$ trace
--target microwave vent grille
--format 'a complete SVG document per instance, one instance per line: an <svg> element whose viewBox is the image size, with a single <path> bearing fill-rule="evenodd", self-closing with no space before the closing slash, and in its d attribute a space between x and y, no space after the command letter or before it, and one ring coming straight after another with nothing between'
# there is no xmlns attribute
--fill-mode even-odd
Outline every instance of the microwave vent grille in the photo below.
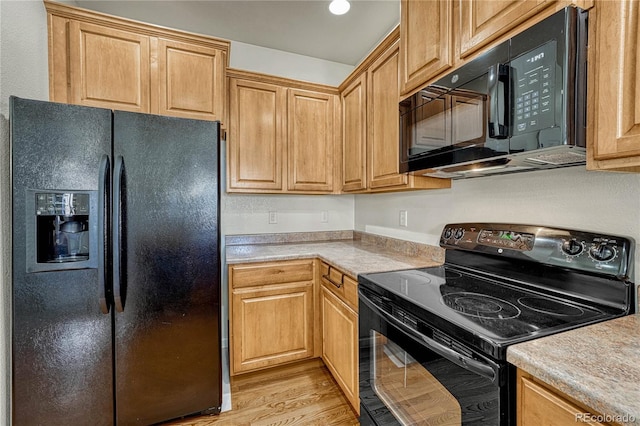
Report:
<svg viewBox="0 0 640 426"><path fill-rule="evenodd" d="M530 162L532 164L565 165L579 163L584 163L586 159L585 151L569 150L569 151L541 153L532 157L527 157L526 161Z"/></svg>

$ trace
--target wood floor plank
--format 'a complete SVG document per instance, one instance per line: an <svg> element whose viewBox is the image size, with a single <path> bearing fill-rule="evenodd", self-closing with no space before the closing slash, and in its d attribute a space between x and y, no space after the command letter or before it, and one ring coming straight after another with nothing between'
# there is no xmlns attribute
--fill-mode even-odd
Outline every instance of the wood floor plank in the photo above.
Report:
<svg viewBox="0 0 640 426"><path fill-rule="evenodd" d="M232 377L231 381L232 409L217 416L196 416L167 422L162 426L257 426L338 425L359 425L358 420L349 403L328 370L320 360L315 359L253 373Z"/></svg>

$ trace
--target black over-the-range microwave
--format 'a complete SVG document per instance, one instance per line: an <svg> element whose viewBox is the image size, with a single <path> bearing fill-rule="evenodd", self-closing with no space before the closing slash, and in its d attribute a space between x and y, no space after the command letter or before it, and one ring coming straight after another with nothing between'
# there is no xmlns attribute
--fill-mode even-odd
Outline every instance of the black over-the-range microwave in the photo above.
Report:
<svg viewBox="0 0 640 426"><path fill-rule="evenodd" d="M400 170L428 176L461 178L585 164L587 20L587 12L574 7L567 7L517 35L485 52L455 71L400 102Z"/></svg>

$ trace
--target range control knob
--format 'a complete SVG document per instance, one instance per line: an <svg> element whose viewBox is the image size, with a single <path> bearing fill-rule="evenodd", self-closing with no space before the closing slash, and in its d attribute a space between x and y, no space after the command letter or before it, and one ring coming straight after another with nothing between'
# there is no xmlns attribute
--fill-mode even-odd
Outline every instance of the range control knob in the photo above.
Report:
<svg viewBox="0 0 640 426"><path fill-rule="evenodd" d="M451 228L446 228L443 235L445 240L451 238L453 232Z"/></svg>
<svg viewBox="0 0 640 426"><path fill-rule="evenodd" d="M464 229L460 228L458 229L456 229L454 234L454 238L458 240L461 239L464 235Z"/></svg>
<svg viewBox="0 0 640 426"><path fill-rule="evenodd" d="M576 256L582 253L584 249L584 247L582 243L575 240L569 240L564 242L562 246L562 250L566 255L571 256Z"/></svg>
<svg viewBox="0 0 640 426"><path fill-rule="evenodd" d="M615 247L607 243L598 243L591 246L589 250L589 255L594 261L601 262L608 262L612 260L617 256L617 252Z"/></svg>

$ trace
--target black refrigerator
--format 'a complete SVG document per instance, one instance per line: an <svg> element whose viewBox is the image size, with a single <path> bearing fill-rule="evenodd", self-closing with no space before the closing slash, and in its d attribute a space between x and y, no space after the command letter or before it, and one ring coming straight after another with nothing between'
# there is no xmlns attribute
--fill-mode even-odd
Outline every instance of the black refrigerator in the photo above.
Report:
<svg viewBox="0 0 640 426"><path fill-rule="evenodd" d="M12 362L12 416L14 425L145 425L196 413L218 413L221 405L219 205L219 123L126 112L14 98L10 99L13 213Z"/></svg>

